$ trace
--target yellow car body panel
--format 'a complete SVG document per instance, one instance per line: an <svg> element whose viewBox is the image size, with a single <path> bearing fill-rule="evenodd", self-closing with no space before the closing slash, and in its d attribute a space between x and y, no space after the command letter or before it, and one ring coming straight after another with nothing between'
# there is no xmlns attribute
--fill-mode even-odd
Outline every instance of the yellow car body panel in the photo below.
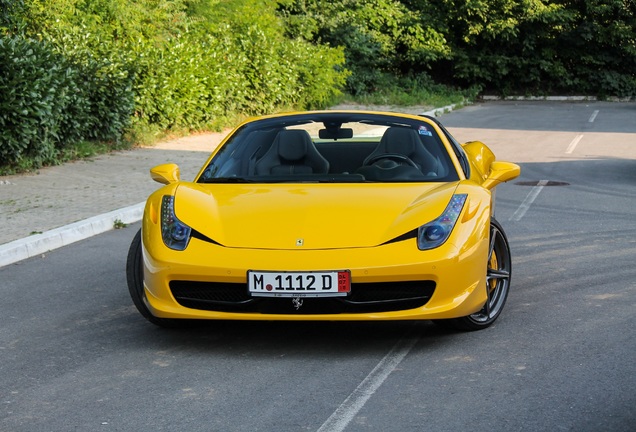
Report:
<svg viewBox="0 0 636 432"><path fill-rule="evenodd" d="M177 198L175 208L176 216L187 225L227 247L279 249L297 249L296 240L303 238L303 249L335 249L349 247L371 247L392 239L437 217L442 213L456 188L456 184L414 184L410 185L374 184L351 185L345 184L303 185L274 184L268 185L201 185L188 183L180 185L176 193Z"/></svg>

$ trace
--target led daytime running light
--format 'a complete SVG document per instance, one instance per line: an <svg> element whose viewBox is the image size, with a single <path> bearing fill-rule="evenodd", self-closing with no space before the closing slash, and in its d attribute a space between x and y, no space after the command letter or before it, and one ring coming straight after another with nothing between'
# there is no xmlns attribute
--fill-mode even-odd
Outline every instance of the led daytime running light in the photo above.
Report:
<svg viewBox="0 0 636 432"><path fill-rule="evenodd" d="M418 248L421 250L429 250L441 246L449 237L463 208L463 206L467 198L467 194L455 194L440 217L422 226L418 230Z"/></svg>
<svg viewBox="0 0 636 432"><path fill-rule="evenodd" d="M191 228L181 222L176 216L174 210L174 196L165 195L162 200L161 215L161 226L162 236L164 243L168 248L181 251L185 249L188 245L191 233Z"/></svg>

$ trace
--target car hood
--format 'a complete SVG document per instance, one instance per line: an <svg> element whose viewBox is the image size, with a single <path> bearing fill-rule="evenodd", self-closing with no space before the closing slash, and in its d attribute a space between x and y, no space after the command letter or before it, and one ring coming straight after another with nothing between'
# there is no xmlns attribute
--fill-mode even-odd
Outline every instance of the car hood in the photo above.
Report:
<svg viewBox="0 0 636 432"><path fill-rule="evenodd" d="M457 187L457 183L340 184L209 184L181 183L175 192L175 213L178 219L203 235L226 247L299 250L370 247L385 243L413 230L441 215Z"/></svg>

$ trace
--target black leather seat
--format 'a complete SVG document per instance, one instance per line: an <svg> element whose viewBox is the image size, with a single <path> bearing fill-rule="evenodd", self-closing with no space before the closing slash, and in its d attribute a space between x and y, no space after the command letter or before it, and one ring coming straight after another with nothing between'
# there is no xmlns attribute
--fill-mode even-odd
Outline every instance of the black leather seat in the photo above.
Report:
<svg viewBox="0 0 636 432"><path fill-rule="evenodd" d="M276 175L287 174L326 174L329 170L329 163L317 150L307 131L303 130L282 130L276 136L269 150L256 162L255 169L255 175L268 175L272 174Z"/></svg>
<svg viewBox="0 0 636 432"><path fill-rule="evenodd" d="M414 162L425 175L439 175L439 163L436 157L425 148L416 130L404 127L390 127L384 133L379 144L365 160L364 165L381 155L386 154L396 154L406 156Z"/></svg>

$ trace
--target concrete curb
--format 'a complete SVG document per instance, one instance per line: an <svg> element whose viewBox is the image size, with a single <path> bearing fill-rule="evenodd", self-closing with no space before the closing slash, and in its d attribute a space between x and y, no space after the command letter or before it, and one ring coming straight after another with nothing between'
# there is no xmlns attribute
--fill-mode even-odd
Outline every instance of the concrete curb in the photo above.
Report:
<svg viewBox="0 0 636 432"><path fill-rule="evenodd" d="M137 222L142 218L145 202L133 205L80 221L39 234L0 245L0 267L8 265L73 243L113 229L116 220L126 224Z"/></svg>
<svg viewBox="0 0 636 432"><path fill-rule="evenodd" d="M467 101L461 104L453 104L431 110L421 113L422 115L426 115L434 117L436 117L445 113L447 113L451 112L458 106L464 106L469 104L471 103Z"/></svg>
<svg viewBox="0 0 636 432"><path fill-rule="evenodd" d="M505 96L505 97L494 95L484 95L479 97L479 100L484 101L565 101L569 102L588 101L592 102L599 101L599 98L595 96L587 96L583 95L575 96ZM632 97L608 97L606 100L610 102L630 102L636 98Z"/></svg>

